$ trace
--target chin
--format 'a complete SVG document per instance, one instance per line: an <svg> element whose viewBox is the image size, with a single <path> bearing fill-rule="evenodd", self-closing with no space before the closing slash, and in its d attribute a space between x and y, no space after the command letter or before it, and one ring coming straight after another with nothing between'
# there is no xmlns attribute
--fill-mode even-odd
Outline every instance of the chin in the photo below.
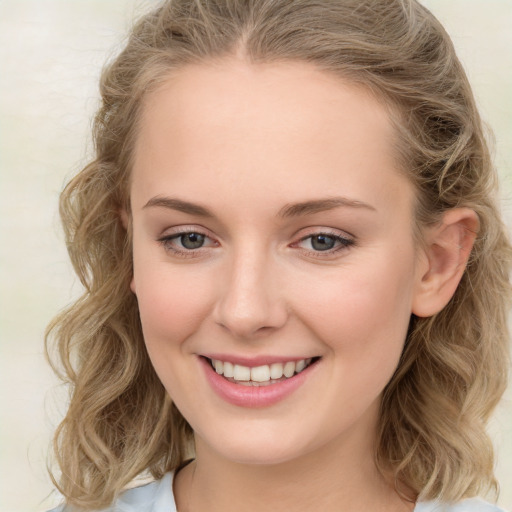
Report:
<svg viewBox="0 0 512 512"><path fill-rule="evenodd" d="M222 449L221 455L226 459L238 464L245 465L277 465L286 463L295 459L299 456L296 450L286 450L272 451L269 446L265 446L263 451L261 447L245 448L234 447L231 449Z"/></svg>
<svg viewBox="0 0 512 512"><path fill-rule="evenodd" d="M195 439L199 457L202 450L213 451L225 459L238 464L249 465L275 465L285 463L298 458L312 451L315 448L306 446L293 436L290 436L289 427L287 432L283 432L278 429L266 432L262 429L245 429L237 435L220 435L210 438Z"/></svg>

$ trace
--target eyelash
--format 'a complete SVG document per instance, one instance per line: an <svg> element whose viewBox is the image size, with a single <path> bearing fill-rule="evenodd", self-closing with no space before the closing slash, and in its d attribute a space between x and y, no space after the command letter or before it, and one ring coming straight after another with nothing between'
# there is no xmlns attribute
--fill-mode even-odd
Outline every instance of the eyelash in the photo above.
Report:
<svg viewBox="0 0 512 512"><path fill-rule="evenodd" d="M312 233L299 239L298 241L291 244L290 247L298 248L302 252L310 257L327 259L341 251L346 250L355 245L355 239L326 230ZM190 258L201 257L200 253L209 248L202 245L196 249L177 248L174 241L186 235L198 235L213 242L213 248L219 244L213 240L209 235L200 230L186 228L170 235L167 235L157 239L168 253L169 252L176 256L184 258ZM298 246L303 242L310 239L321 236L333 239L336 245L332 248L324 250L320 250L306 249Z"/></svg>
<svg viewBox="0 0 512 512"><path fill-rule="evenodd" d="M313 237L326 237L332 239L336 245L333 248L324 250L316 250L300 248L299 249L310 257L327 259L329 256L333 256L342 251L346 250L355 245L355 239L350 237L344 236L337 233L326 230L309 234L303 237L297 242L293 243L291 247L296 247L302 242L310 239L312 244Z"/></svg>
<svg viewBox="0 0 512 512"><path fill-rule="evenodd" d="M163 246L166 251L171 253L176 256L184 258L192 258L200 256L199 251L206 248L204 246L194 249L179 248L174 245L174 241L186 235L193 235L191 234L199 235L205 238L213 241L211 237L201 230L185 228L176 232L171 235L165 235L157 240ZM216 241L214 245L218 245Z"/></svg>

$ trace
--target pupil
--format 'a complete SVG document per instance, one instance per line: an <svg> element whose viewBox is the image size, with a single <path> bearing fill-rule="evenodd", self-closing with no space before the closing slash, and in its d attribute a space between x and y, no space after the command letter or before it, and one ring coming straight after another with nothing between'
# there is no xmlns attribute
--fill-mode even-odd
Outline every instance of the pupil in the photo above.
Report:
<svg viewBox="0 0 512 512"><path fill-rule="evenodd" d="M312 247L316 250L321 251L325 251L333 248L335 244L335 240L333 237L325 235L317 235L311 238Z"/></svg>
<svg viewBox="0 0 512 512"><path fill-rule="evenodd" d="M187 249L195 249L199 248L204 244L204 240L205 236L198 233L188 233L181 236L181 242L183 246Z"/></svg>

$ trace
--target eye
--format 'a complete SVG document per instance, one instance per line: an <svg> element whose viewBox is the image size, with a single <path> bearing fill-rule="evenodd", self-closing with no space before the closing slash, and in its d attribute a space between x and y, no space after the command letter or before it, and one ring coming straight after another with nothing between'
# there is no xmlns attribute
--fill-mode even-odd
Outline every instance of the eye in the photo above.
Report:
<svg viewBox="0 0 512 512"><path fill-rule="evenodd" d="M205 235L198 233L193 232L189 233L182 234L176 237L176 238L180 243L183 248L191 250L201 248L204 244L206 239Z"/></svg>
<svg viewBox="0 0 512 512"><path fill-rule="evenodd" d="M158 240L163 246L165 250L179 256L194 256L200 249L212 247L219 245L206 234L196 231L184 231L178 233L167 235L160 238Z"/></svg>
<svg viewBox="0 0 512 512"><path fill-rule="evenodd" d="M336 238L332 236L321 234L317 235L314 235L309 238L311 246L314 250L319 251L324 251L332 249L336 244Z"/></svg>
<svg viewBox="0 0 512 512"><path fill-rule="evenodd" d="M310 253L322 253L331 254L347 248L355 244L355 240L339 234L329 233L315 233L304 237L294 245Z"/></svg>

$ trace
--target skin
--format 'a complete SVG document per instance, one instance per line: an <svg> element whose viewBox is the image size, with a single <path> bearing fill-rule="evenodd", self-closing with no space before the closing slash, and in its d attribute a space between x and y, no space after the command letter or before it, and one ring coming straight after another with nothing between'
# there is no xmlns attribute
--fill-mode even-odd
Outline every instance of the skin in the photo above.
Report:
<svg viewBox="0 0 512 512"><path fill-rule="evenodd" d="M474 212L456 209L426 235L424 248L416 248L413 237L414 189L398 168L392 151L393 131L385 108L367 92L303 63L252 65L234 57L216 63L188 66L170 76L165 85L146 98L135 151L131 190L134 267L132 290L137 296L147 351L163 384L195 432L197 457L174 480L179 512L194 511L283 509L335 511L343 502L345 510L412 510L413 504L402 500L374 466L373 450L381 393L397 367L412 312L425 317L444 307L461 277L473 238L468 230L477 228ZM252 409L228 404L213 392L204 375L198 356L214 352L248 357L264 355L291 358L321 357L305 383L282 401L269 407ZM343 197L346 203L314 211L295 208L294 215L281 215L292 204L329 199ZM207 236L203 246L193 250L183 248L181 234L193 232ZM325 233L336 243L330 252L314 249L312 235ZM198 205L210 214L184 207L175 200Z"/></svg>

